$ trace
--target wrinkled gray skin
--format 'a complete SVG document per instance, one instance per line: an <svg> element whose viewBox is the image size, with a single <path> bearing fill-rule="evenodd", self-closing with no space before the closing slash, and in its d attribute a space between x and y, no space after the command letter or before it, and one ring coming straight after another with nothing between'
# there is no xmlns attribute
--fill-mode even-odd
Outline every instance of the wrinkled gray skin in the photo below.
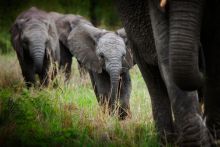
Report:
<svg viewBox="0 0 220 147"><path fill-rule="evenodd" d="M108 104L108 106L112 114L114 109L117 102L119 101L119 115L121 119L125 119L130 113L129 101L131 89L131 83L129 71L133 64L130 50L127 48L123 39L120 35L125 35L125 31L120 31L117 33L104 30L96 28L89 23L80 22L74 26L68 37L67 43L70 49L70 52L76 56L77 60L81 62L89 72L95 93L99 103L102 105Z"/></svg>
<svg viewBox="0 0 220 147"><path fill-rule="evenodd" d="M66 14L66 15L54 12L50 12L49 14L50 16L55 22L58 32L60 48L60 68L63 68L65 71L66 76L66 80L68 80L71 74L72 57L74 56L70 51L67 41L69 34L74 27L78 25L78 23L86 23L91 24L91 23L84 19L82 16L70 14ZM80 74L84 74L81 72L85 72L82 64L78 60L79 66L78 65L80 73Z"/></svg>
<svg viewBox="0 0 220 147"><path fill-rule="evenodd" d="M127 34L135 60L140 69L148 88L151 97L153 113L155 124L161 138L162 143L166 144L167 142L176 144L180 146L214 146L212 137L209 132L208 127L212 133L214 138L219 139L220 129L220 102L218 98L220 94L219 77L220 73L219 67L220 63L219 56L219 25L220 20L218 16L220 9L220 2L216 0L212 1L188 0L172 0L168 1L166 8L162 11L159 6L159 0L150 0L146 1L138 0L134 1L130 0L118 0L116 3L119 13ZM200 88L205 82L205 113L206 121L203 121L198 107L198 95L196 90ZM202 44L204 51L206 79L204 79L203 75L199 70L199 50ZM204 15L202 17L202 10ZM181 90L181 88L186 90Z"/></svg>
<svg viewBox="0 0 220 147"><path fill-rule="evenodd" d="M34 7L33 7L28 10L20 14L16 19L11 29L11 38L13 46L16 52L26 84L28 87L35 83L35 74L38 74L40 79L41 84L47 85L49 81L49 76L47 72L50 65L56 61L59 62L59 49L58 36L54 21L50 19L47 13Z"/></svg>

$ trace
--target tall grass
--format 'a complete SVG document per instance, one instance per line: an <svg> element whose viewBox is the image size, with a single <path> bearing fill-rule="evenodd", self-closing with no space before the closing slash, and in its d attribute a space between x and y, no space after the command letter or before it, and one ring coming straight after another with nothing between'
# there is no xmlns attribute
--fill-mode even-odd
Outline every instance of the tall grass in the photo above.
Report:
<svg viewBox="0 0 220 147"><path fill-rule="evenodd" d="M154 147L159 146L157 137L152 120L150 100L143 80L137 67L135 67L131 70L132 82L132 92L130 102L131 106L132 118L122 121L118 121L117 117L104 114L98 104L89 79L88 75L80 77L75 60L72 69L72 75L70 80L67 85L64 82L63 75L59 74L55 81L59 84L55 87L51 86L47 88L36 88L25 89L18 62L15 55L9 55L7 56L0 56L0 144L8 146L16 145L17 146L143 146Z"/></svg>

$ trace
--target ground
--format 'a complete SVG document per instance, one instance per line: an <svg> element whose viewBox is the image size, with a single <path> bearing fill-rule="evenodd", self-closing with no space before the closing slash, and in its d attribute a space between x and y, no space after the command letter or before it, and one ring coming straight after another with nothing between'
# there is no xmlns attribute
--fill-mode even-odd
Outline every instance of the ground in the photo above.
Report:
<svg viewBox="0 0 220 147"><path fill-rule="evenodd" d="M158 142L158 138L154 128L149 95L145 84L137 66L136 66L131 70L132 82L132 92L130 101L131 105L132 118L122 121L118 121L116 116L109 116L103 113L96 100L88 74L80 78L75 59L73 66L71 79L68 84L64 83L63 73L59 73L57 77L48 88L37 87L29 89L25 88L19 65L15 54L11 54L9 55L0 55L0 145L11 146L15 145L18 146L127 146L138 146L155 147L159 146Z"/></svg>

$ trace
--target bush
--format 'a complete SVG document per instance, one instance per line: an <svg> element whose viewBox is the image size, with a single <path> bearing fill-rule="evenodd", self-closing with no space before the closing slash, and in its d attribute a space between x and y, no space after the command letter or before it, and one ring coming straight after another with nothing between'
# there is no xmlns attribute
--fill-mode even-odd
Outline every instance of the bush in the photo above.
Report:
<svg viewBox="0 0 220 147"><path fill-rule="evenodd" d="M9 33L5 32L0 32L0 54L6 54L12 51L12 47L13 48L10 41L10 37Z"/></svg>

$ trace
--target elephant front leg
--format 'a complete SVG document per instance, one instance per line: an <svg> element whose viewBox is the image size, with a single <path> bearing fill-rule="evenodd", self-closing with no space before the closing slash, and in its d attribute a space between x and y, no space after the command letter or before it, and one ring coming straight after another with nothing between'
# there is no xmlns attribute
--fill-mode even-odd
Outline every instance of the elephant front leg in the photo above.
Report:
<svg viewBox="0 0 220 147"><path fill-rule="evenodd" d="M28 88L32 86L34 83L35 85L35 72L33 66L29 65L27 65L21 64L21 66L22 74L24 78L25 84Z"/></svg>
<svg viewBox="0 0 220 147"><path fill-rule="evenodd" d="M99 104L100 105L104 108L105 111L107 105L108 108L109 106L109 101L108 96L109 98L110 85L110 81L109 76L106 72L102 71L104 72L99 74L98 73L91 71L89 71L89 73L91 81L96 97Z"/></svg>
<svg viewBox="0 0 220 147"><path fill-rule="evenodd" d="M183 91L176 86L172 80L170 74L168 70L168 66L163 66L165 65L161 64L161 70L164 76L164 80L166 84L168 91L173 112L175 121L175 125L177 129L178 134L178 138L176 141L178 145L183 146L211 146L213 142L212 137L209 132L204 122L203 121L199 107L198 96L196 91L189 92Z"/></svg>
<svg viewBox="0 0 220 147"><path fill-rule="evenodd" d="M140 69L146 84L147 84L148 90L150 95L152 106L153 116L155 123L162 145L167 145L167 143L169 143L173 144L176 139L176 135L174 126L173 121L171 107L166 87L161 77L159 70L157 66L149 65L140 60L141 61L137 61L137 63Z"/></svg>
<svg viewBox="0 0 220 147"><path fill-rule="evenodd" d="M47 70L44 70L43 72L39 74L40 82L41 85L44 86L48 86L50 78L49 74Z"/></svg>
<svg viewBox="0 0 220 147"><path fill-rule="evenodd" d="M28 88L35 84L35 73L31 72L23 71L25 72L22 71L25 83L25 84Z"/></svg>
<svg viewBox="0 0 220 147"><path fill-rule="evenodd" d="M129 71L127 72L122 74L121 81L120 79L120 83L119 87L120 85L119 98L119 115L120 119L124 120L125 119L127 118L125 117L131 117L130 106L130 101L129 103L130 98L131 88L131 81Z"/></svg>
<svg viewBox="0 0 220 147"><path fill-rule="evenodd" d="M176 130L178 134L178 138L176 141L177 144L181 146L211 146L212 139L209 132L202 119L200 110L199 109L198 95L196 91L188 92L184 91L177 87L172 78L169 66L169 27L167 16L167 13L162 12L157 8L157 4L149 0L150 6L150 14L153 31L155 42L156 49L158 57L158 63L160 68L160 72L162 76L168 92L173 112L175 123ZM189 80L184 82L190 82Z"/></svg>
<svg viewBox="0 0 220 147"><path fill-rule="evenodd" d="M65 47L61 42L60 45L60 65L59 65L61 69L64 69L66 80L67 81L70 77L71 73L72 59L73 55L70 53L69 49Z"/></svg>

